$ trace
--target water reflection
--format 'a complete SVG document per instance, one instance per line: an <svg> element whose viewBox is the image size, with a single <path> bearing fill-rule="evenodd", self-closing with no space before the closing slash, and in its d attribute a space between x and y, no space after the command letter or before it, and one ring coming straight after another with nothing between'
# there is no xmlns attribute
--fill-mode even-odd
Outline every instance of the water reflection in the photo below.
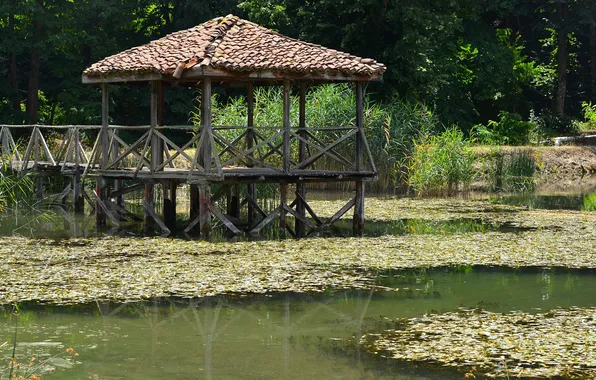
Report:
<svg viewBox="0 0 596 380"><path fill-rule="evenodd" d="M81 354L72 368L61 367L46 375L45 379L188 378L223 379L299 379L310 378L373 379L438 379L447 376L409 367L393 368L371 361L354 346L346 357L340 343L353 335L356 340L367 331L376 330L385 323L382 318L412 318L431 312L452 311L459 307L478 307L499 313L514 310L534 311L573 306L596 306L596 274L584 271L487 271L474 268L462 268L457 272L443 270L396 272L385 272L380 275L378 283L393 290L374 292L370 290L334 292L323 294L287 294L181 300L167 299L121 304L98 302L92 304L60 307L52 306L22 305L19 320L17 354L24 358L34 355L47 358L72 346ZM7 313L0 323L0 359L7 363L10 356L13 329Z"/></svg>

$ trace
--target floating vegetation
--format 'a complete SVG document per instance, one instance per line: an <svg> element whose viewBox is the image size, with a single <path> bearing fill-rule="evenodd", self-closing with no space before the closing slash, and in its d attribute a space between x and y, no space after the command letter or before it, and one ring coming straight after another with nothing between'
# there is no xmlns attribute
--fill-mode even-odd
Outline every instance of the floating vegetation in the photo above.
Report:
<svg viewBox="0 0 596 380"><path fill-rule="evenodd" d="M572 308L551 310L545 313L535 314L516 312L505 314L487 312L479 309L424 316L419 318L385 321L393 327L380 333L370 333L363 336L360 342L361 347L370 354L392 360L443 368L453 368L466 373L465 378L487 377L492 378L543 378L592 379L596 374L596 308Z"/></svg>

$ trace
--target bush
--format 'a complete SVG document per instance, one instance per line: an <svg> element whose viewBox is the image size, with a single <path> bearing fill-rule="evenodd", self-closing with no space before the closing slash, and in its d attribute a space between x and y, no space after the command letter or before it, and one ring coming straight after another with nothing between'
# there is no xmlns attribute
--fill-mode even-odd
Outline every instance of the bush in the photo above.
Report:
<svg viewBox="0 0 596 380"><path fill-rule="evenodd" d="M409 166L409 185L419 193L428 194L453 194L456 190L466 190L474 176L472 169L474 158L470 148L471 141L464 139L463 133L455 127L451 127L438 136L431 136L427 134L422 134L415 143L412 157Z"/></svg>
<svg viewBox="0 0 596 380"><path fill-rule="evenodd" d="M529 136L534 127L534 123L523 121L521 115L504 111L499 112L499 121L490 120L487 126L481 125L474 126L475 135L480 143L491 145L523 145L529 143Z"/></svg>

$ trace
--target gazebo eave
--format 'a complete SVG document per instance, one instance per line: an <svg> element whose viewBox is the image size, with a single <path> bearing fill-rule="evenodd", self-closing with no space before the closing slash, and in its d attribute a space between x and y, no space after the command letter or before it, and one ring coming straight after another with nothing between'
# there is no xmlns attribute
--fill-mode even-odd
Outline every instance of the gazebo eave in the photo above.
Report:
<svg viewBox="0 0 596 380"><path fill-rule="evenodd" d="M201 67L195 66L183 72L179 79L170 74L150 73L120 73L95 76L83 75L82 80L83 84L104 83L117 83L158 81L177 82L197 82L204 78L209 78L226 82L258 81L269 82L276 82L287 79L291 81L332 82L377 82L382 81L383 75L372 75L368 76L327 73L292 73L276 71L231 71L207 67Z"/></svg>

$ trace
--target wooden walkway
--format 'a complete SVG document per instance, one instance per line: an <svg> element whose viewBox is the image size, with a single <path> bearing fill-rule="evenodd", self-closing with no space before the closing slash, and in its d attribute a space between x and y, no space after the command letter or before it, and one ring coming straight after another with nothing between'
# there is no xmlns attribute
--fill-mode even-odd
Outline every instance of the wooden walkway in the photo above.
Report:
<svg viewBox="0 0 596 380"><path fill-rule="evenodd" d="M122 220L139 218L125 208L124 195L133 191L144 191L144 220L147 225L157 225L166 235L175 229L176 187L181 184L190 184L191 220L183 231L190 232L199 224L211 224L207 219L218 219L234 234L250 233L257 234L275 219L280 219L280 233L300 237L331 228L333 223L360 202L357 195L328 220L320 219L306 202L306 184L310 182L352 181L356 184L376 179L376 169L367 143L358 143L359 131L358 127L300 128L267 127L139 126L86 126L0 125L0 151L3 162L9 162L12 169L21 173L32 172L39 178L59 175L72 180L60 195L63 200L72 195L75 212L82 212L85 198L96 214L99 226L107 220L116 227ZM278 183L281 197L280 206L267 213L259 206L255 185L261 183ZM158 183L163 190L163 215L158 215L155 206L154 187ZM96 181L95 191L86 191L83 185L86 178ZM296 194L292 201L288 201L288 184L295 184ZM294 228L290 228L286 220L288 214L296 220ZM239 199L240 186L247 186L245 198ZM214 184L221 184L220 190L212 195L210 187ZM219 205L225 197L226 210L221 210ZM92 146L88 142L89 136L96 136ZM364 146L360 151L355 150L356 145ZM38 196L42 190L38 184Z"/></svg>

